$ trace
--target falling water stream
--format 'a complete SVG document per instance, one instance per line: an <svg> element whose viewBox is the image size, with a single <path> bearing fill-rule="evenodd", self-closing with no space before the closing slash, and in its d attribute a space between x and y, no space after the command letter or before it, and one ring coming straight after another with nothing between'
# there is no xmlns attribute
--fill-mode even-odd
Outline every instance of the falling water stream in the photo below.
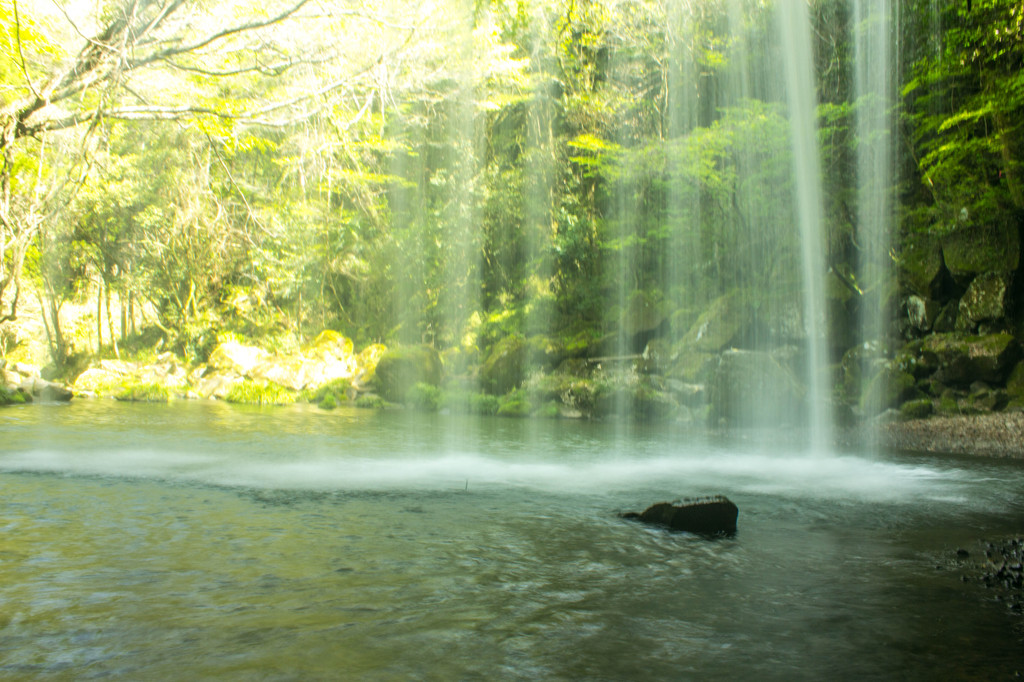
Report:
<svg viewBox="0 0 1024 682"><path fill-rule="evenodd" d="M723 439L666 426L622 431L607 423L464 418L403 412L320 411L313 408L243 409L212 402L161 406L81 402L0 412L0 677L7 679L688 679L994 679L1020 670L1020 619L977 582L962 582L956 549L980 550L980 541L1020 533L1022 470L1017 464L908 455L869 457L853 452L815 459L753 437ZM656 501L711 493L727 494L740 508L738 535L716 541L639 526L617 514Z"/></svg>

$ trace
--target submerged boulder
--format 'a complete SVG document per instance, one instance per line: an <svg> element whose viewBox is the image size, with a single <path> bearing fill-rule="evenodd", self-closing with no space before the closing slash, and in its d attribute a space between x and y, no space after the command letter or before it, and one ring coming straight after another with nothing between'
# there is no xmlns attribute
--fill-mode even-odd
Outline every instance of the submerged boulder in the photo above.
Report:
<svg viewBox="0 0 1024 682"><path fill-rule="evenodd" d="M623 513L623 518L666 527L673 530L711 536L732 535L737 531L738 507L727 498L719 495L695 500L687 500L680 504L664 502L654 504L641 513Z"/></svg>

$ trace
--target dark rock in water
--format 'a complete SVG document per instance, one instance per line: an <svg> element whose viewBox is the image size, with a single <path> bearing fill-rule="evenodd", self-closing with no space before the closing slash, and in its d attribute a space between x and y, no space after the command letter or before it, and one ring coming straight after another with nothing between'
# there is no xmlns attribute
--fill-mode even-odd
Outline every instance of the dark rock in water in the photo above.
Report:
<svg viewBox="0 0 1024 682"><path fill-rule="evenodd" d="M713 496L694 500L687 500L679 504L664 502L654 504L641 513L625 513L623 518L666 527L675 530L710 536L735 534L737 527L738 507L724 496Z"/></svg>

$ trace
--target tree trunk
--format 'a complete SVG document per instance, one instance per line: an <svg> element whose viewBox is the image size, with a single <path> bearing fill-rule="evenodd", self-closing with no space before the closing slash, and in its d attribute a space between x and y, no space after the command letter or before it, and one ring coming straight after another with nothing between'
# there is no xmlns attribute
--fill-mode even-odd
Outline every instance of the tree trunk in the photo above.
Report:
<svg viewBox="0 0 1024 682"><path fill-rule="evenodd" d="M97 317L96 324L97 337L96 344L96 352L98 356L102 353L103 337L102 313L103 287L103 282L101 279L98 283L97 296L97 302L96 313Z"/></svg>
<svg viewBox="0 0 1024 682"><path fill-rule="evenodd" d="M104 302L109 334L113 351L116 357L120 359L116 333L115 330L114 320L111 313L111 295L109 283L105 283L104 290Z"/></svg>

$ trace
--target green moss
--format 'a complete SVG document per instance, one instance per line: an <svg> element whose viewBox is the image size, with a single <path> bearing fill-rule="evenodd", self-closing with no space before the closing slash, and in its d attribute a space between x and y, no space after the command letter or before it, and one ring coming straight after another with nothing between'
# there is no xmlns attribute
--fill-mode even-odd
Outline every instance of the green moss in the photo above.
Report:
<svg viewBox="0 0 1024 682"><path fill-rule="evenodd" d="M232 387L225 399L229 403L257 405L286 405L294 403L296 399L295 394L284 387L271 383L262 383L246 380Z"/></svg>
<svg viewBox="0 0 1024 682"><path fill-rule="evenodd" d="M378 395L368 394L357 398L354 404L357 408L370 409L381 409L386 407L386 401Z"/></svg>
<svg viewBox="0 0 1024 682"><path fill-rule="evenodd" d="M27 394L17 389L9 388L5 386L0 386L0 406L16 404L23 404L30 401L30 399Z"/></svg>
<svg viewBox="0 0 1024 682"><path fill-rule="evenodd" d="M960 408L957 399L950 395L944 395L939 399L936 411L940 414L945 415L954 415L959 414Z"/></svg>
<svg viewBox="0 0 1024 682"><path fill-rule="evenodd" d="M114 396L118 401L165 403L171 399L171 394L167 387L163 385L154 383L127 384Z"/></svg>
<svg viewBox="0 0 1024 682"><path fill-rule="evenodd" d="M311 390L307 389L302 391L299 396L302 401L320 405L329 397L333 399L336 407L340 403L348 400L348 394L352 387L351 383L348 379L342 378L338 378Z"/></svg>
<svg viewBox="0 0 1024 682"><path fill-rule="evenodd" d="M900 414L902 419L921 419L929 416L934 412L934 407L931 399L924 398L904 402L900 407Z"/></svg>

